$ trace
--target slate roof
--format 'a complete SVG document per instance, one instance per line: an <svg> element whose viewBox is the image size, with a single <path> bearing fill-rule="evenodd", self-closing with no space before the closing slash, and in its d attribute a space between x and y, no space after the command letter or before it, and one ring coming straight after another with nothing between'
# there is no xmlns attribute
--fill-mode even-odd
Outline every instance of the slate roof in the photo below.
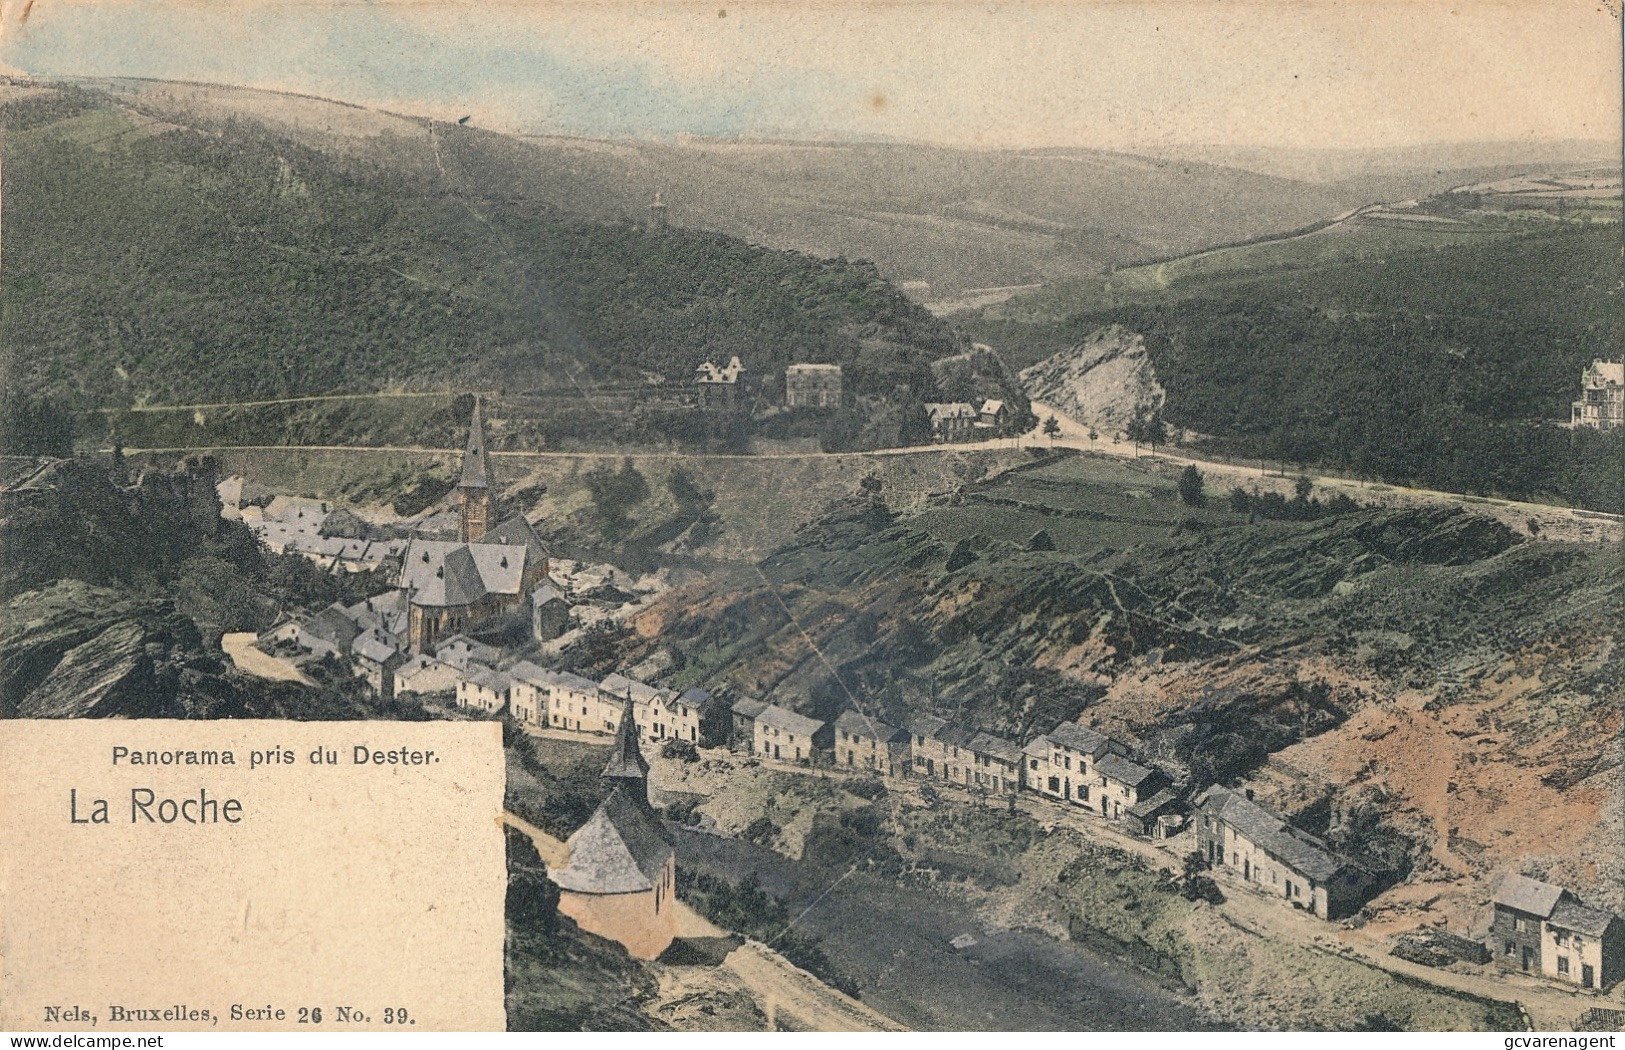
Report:
<svg viewBox="0 0 1625 1050"><path fill-rule="evenodd" d="M509 668L509 674L516 680L539 686L554 686L589 693L597 691L597 684L581 676L571 673L543 667L528 661L520 661Z"/></svg>
<svg viewBox="0 0 1625 1050"><path fill-rule="evenodd" d="M623 697L630 697L641 704L647 704L665 694L665 689L657 689L646 681L638 681L634 678L629 678L618 671L599 682L598 687L612 696Z"/></svg>
<svg viewBox="0 0 1625 1050"><path fill-rule="evenodd" d="M1611 383L1616 385L1625 384L1625 363L1594 359L1588 371L1588 377L1601 384Z"/></svg>
<svg viewBox="0 0 1625 1050"><path fill-rule="evenodd" d="M917 737L933 738L944 727L948 725L948 720L931 714L922 714L914 717L906 728Z"/></svg>
<svg viewBox="0 0 1625 1050"><path fill-rule="evenodd" d="M1047 759L1049 755L1052 743L1048 736L1040 735L1027 743L1023 749L1023 753L1029 757Z"/></svg>
<svg viewBox="0 0 1625 1050"><path fill-rule="evenodd" d="M601 774L604 778L627 778L646 779L650 767L639 746L639 730L635 719L634 702L628 698L623 709L617 728L615 739L610 756Z"/></svg>
<svg viewBox="0 0 1625 1050"><path fill-rule="evenodd" d="M604 894L643 892L653 889L673 849L653 816L616 787L587 822L567 839L568 859L564 866L550 873L552 880L563 889L581 893Z"/></svg>
<svg viewBox="0 0 1625 1050"><path fill-rule="evenodd" d="M679 700L699 711L705 711L718 702L716 697L708 691L697 687L691 687L679 693Z"/></svg>
<svg viewBox="0 0 1625 1050"><path fill-rule="evenodd" d="M1139 764L1116 754L1109 753L1100 757L1096 763L1095 770L1102 775L1132 787L1136 787L1158 773L1156 769Z"/></svg>
<svg viewBox="0 0 1625 1050"><path fill-rule="evenodd" d="M500 651L490 646L475 641L463 635L455 635L439 643L435 648L435 655L439 660L464 670L471 664L482 664L494 667L501 657Z"/></svg>
<svg viewBox="0 0 1625 1050"><path fill-rule="evenodd" d="M988 733L982 732L976 734L972 739L969 746L973 752L993 757L1010 764L1020 765L1023 754L1022 748L1013 741Z"/></svg>
<svg viewBox="0 0 1625 1050"><path fill-rule="evenodd" d="M883 743L890 741L903 732L897 728L876 719L872 719L855 710L845 710L838 716L835 725L837 731L852 734L859 737Z"/></svg>
<svg viewBox="0 0 1625 1050"><path fill-rule="evenodd" d="M732 714L749 719L754 719L762 713L768 706L766 702L758 699L748 698L742 698L734 703L731 708Z"/></svg>
<svg viewBox="0 0 1625 1050"><path fill-rule="evenodd" d="M529 557L544 560L550 558L550 550L535 529L522 514L514 514L488 530L481 542L485 544L495 544L525 547Z"/></svg>
<svg viewBox="0 0 1625 1050"><path fill-rule="evenodd" d="M1146 819L1157 815L1178 802L1178 794L1170 788L1165 788L1128 808L1128 812L1137 818Z"/></svg>
<svg viewBox="0 0 1625 1050"><path fill-rule="evenodd" d="M429 607L454 607L472 604L489 594L517 595L527 553L523 546L484 543L466 544L450 541L413 539L406 550L398 586L410 591L413 604Z"/></svg>
<svg viewBox="0 0 1625 1050"><path fill-rule="evenodd" d="M976 731L954 723L946 723L931 736L944 743L955 746L969 747L971 740L975 738Z"/></svg>
<svg viewBox="0 0 1625 1050"><path fill-rule="evenodd" d="M476 398L468 439L462 461L459 487L470 488L490 488L490 477L488 455L483 428L481 400Z"/></svg>
<svg viewBox="0 0 1625 1050"><path fill-rule="evenodd" d="M1494 904L1543 917L1549 917L1565 892L1559 887L1519 874L1509 874L1497 885L1492 899Z"/></svg>
<svg viewBox="0 0 1625 1050"><path fill-rule="evenodd" d="M1060 747L1084 753L1097 758L1109 750L1111 742L1105 735L1076 723L1068 722L1061 724L1047 734L1048 738Z"/></svg>
<svg viewBox="0 0 1625 1050"><path fill-rule="evenodd" d="M539 608L553 601L568 602L561 592L550 583L544 583L531 593L533 607Z"/></svg>
<svg viewBox="0 0 1625 1050"><path fill-rule="evenodd" d="M352 650L357 656L376 664L385 664L398 657L400 653L396 646L374 631L369 631L358 636L352 644Z"/></svg>
<svg viewBox="0 0 1625 1050"><path fill-rule="evenodd" d="M1004 409L1004 401L997 399L986 399L981 407L981 414L996 414Z"/></svg>
<svg viewBox="0 0 1625 1050"><path fill-rule="evenodd" d="M1216 786L1206 790L1197 802L1201 809L1235 828L1242 835L1286 865L1311 878L1323 881L1335 874L1344 865L1314 837L1290 827L1283 818L1248 799L1240 793Z"/></svg>
<svg viewBox="0 0 1625 1050"><path fill-rule="evenodd" d="M976 409L968 403L957 402L953 403L925 403L930 421L935 424L942 420L957 419L974 419L977 415Z"/></svg>
<svg viewBox="0 0 1625 1050"><path fill-rule="evenodd" d="M809 738L822 729L825 723L804 716L777 705L769 704L756 717L756 722L792 733L800 733Z"/></svg>
<svg viewBox="0 0 1625 1050"><path fill-rule="evenodd" d="M512 678L501 672L476 666L472 669L467 671L463 674L463 680L494 692L502 692L508 690L512 684Z"/></svg>
<svg viewBox="0 0 1625 1050"><path fill-rule="evenodd" d="M360 632L360 628L348 617L343 607L335 603L308 619L302 626L302 631L342 649L348 650Z"/></svg>
<svg viewBox="0 0 1625 1050"><path fill-rule="evenodd" d="M1551 925L1595 937L1602 937L1616 917L1608 912L1586 906L1574 900L1566 898L1558 901L1548 919Z"/></svg>

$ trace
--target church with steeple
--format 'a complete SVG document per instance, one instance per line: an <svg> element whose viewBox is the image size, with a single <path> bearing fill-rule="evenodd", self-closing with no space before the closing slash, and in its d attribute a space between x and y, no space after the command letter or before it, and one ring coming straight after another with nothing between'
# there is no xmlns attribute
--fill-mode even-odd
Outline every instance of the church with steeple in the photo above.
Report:
<svg viewBox="0 0 1625 1050"><path fill-rule="evenodd" d="M559 912L573 919L582 929L622 944L633 958L656 959L672 942L678 934L675 892L675 851L648 797L649 764L641 753L633 700L628 697L617 726L614 747L601 775L611 791L587 822L567 839L567 862L549 873L560 889Z"/></svg>
<svg viewBox="0 0 1625 1050"><path fill-rule="evenodd" d="M504 614L522 611L528 618L533 597L547 586L549 566L548 548L521 512L497 521L499 505L486 444L481 402L476 399L455 493L457 540L413 539L404 552L398 586L405 592L408 604L407 632L409 648L416 653L431 652L436 642Z"/></svg>

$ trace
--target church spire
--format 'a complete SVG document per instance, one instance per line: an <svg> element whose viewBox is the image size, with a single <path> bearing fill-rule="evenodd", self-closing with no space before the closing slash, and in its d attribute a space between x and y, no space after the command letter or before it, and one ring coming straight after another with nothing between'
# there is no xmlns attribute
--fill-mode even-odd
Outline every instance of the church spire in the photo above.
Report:
<svg viewBox="0 0 1625 1050"><path fill-rule="evenodd" d="M466 543L481 541L490 526L492 505L491 475L483 425L481 400L476 398L467 444L463 455L457 493L460 539Z"/></svg>
<svg viewBox="0 0 1625 1050"><path fill-rule="evenodd" d="M622 792L645 808L649 806L647 783L649 765L639 746L639 730L635 720L635 704L629 693L617 729L611 754L601 776L613 785L619 786Z"/></svg>

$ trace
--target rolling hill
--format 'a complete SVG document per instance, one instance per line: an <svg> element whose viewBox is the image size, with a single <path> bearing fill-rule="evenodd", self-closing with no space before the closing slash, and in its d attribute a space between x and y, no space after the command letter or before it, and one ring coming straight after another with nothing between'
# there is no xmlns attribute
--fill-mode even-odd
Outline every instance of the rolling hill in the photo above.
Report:
<svg viewBox="0 0 1625 1050"><path fill-rule="evenodd" d="M603 220L641 219L657 191L662 193L674 225L722 232L761 245L823 256L873 260L882 274L921 301L947 301L971 289L1053 281L1290 230L1372 202L1433 193L1448 187L1528 168L1531 147L1516 144L1398 153L1340 152L1307 166L1297 158L1250 154L1210 158L1200 149L1154 158L1090 149L979 151L918 144L760 141L609 142L559 136L515 136L307 97L248 89L139 80L106 80L90 85L168 120L188 125L245 122L368 169L452 182L468 193L546 203L567 213ZM1542 161L1607 159L1609 147L1575 142L1541 152Z"/></svg>
<svg viewBox="0 0 1625 1050"><path fill-rule="evenodd" d="M1545 173L1467 186L1417 201L1363 209L1309 232L1128 268L1105 277L1065 282L1010 300L957 323L973 337L994 345L1015 368L1076 347L1113 325L1141 337L1167 398L1162 418L1216 452L1326 467L1395 483L1420 483L1450 491L1551 500L1609 512L1625 510L1617 481L1625 467L1625 442L1616 435L1562 429L1587 362L1617 356L1625 338L1619 291L1619 174L1617 168Z"/></svg>
<svg viewBox="0 0 1625 1050"><path fill-rule="evenodd" d="M962 348L948 328L890 286L871 265L756 247L728 235L583 218L538 201L486 194L451 172L425 172L312 149L246 118L190 126L96 92L67 88L14 94L0 112L5 132L5 264L3 338L8 388L53 393L79 404L196 401L396 388L578 390L585 384L687 383L700 360L740 354L756 375L773 377L793 360L843 363L852 392L890 394L900 386L930 396L930 362Z"/></svg>

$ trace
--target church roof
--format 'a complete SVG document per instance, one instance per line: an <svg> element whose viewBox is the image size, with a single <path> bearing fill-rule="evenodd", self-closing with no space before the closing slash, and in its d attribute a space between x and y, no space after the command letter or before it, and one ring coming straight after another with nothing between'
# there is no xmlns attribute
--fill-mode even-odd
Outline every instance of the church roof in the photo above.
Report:
<svg viewBox="0 0 1625 1050"><path fill-rule="evenodd" d="M452 541L413 539L404 555L399 586L410 591L412 604L434 607L469 605L490 594L518 595L527 553L526 547L489 543L466 544Z"/></svg>
<svg viewBox="0 0 1625 1050"><path fill-rule="evenodd" d="M470 488L490 488L489 462L484 433L480 399L476 399L468 440L463 457L459 487Z"/></svg>
<svg viewBox="0 0 1625 1050"><path fill-rule="evenodd" d="M534 528L522 514L516 513L488 530L481 542L488 544L499 544L524 547L531 558L546 559L551 555L549 549Z"/></svg>
<svg viewBox="0 0 1625 1050"><path fill-rule="evenodd" d="M616 787L587 822L567 839L568 862L551 873L552 880L563 889L583 893L608 894L642 892L653 889L673 851L655 817Z"/></svg>
<svg viewBox="0 0 1625 1050"><path fill-rule="evenodd" d="M607 778L647 778L649 764L642 754L638 741L639 732L635 719L634 701L628 696L622 711L610 757L601 775Z"/></svg>

